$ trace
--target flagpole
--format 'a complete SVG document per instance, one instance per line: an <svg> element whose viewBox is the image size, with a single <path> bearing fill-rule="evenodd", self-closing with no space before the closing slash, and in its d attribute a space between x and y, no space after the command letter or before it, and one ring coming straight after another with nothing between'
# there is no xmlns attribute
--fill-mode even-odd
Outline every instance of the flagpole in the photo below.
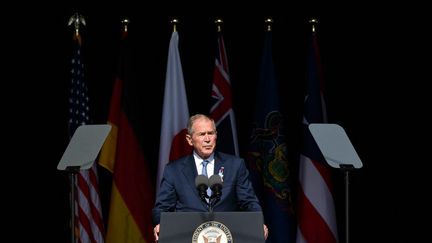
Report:
<svg viewBox="0 0 432 243"><path fill-rule="evenodd" d="M215 21L215 23L217 27L217 31L218 33L222 32L221 27L221 26L223 22L224 21L220 18L217 18Z"/></svg>
<svg viewBox="0 0 432 243"><path fill-rule="evenodd" d="M266 29L267 32L271 32L272 31L271 26L272 28L273 19L269 17L265 19L265 23L267 24Z"/></svg>
<svg viewBox="0 0 432 243"><path fill-rule="evenodd" d="M128 18L124 18L121 22L123 24L124 30L123 28L125 34L126 33L128 32L128 25L130 24L130 20Z"/></svg>
<svg viewBox="0 0 432 243"><path fill-rule="evenodd" d="M177 25L179 22L180 21L176 18L173 18L171 21L171 22L173 26L173 32L177 32Z"/></svg>
<svg viewBox="0 0 432 243"><path fill-rule="evenodd" d="M78 37L79 35L79 29L81 24L85 26L86 24L84 17L80 14L78 13L76 13L70 17L68 22L68 26L74 24L75 36Z"/></svg>
<svg viewBox="0 0 432 243"><path fill-rule="evenodd" d="M68 166L65 170L69 173L70 179L70 187L71 185L70 194L70 209L71 207L70 214L70 221L71 239L71 243L75 243L75 196L76 192L75 183L77 174L80 170L80 166ZM76 13L70 17L68 22L68 26L74 25L75 34L74 38L76 38L79 43L81 43L81 39L79 31L80 25L81 24L86 25L86 23L84 17L80 14Z"/></svg>

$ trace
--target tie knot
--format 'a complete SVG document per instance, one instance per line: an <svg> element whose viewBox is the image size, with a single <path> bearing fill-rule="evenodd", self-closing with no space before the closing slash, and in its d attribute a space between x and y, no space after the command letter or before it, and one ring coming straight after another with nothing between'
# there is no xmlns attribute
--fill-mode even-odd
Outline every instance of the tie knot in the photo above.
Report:
<svg viewBox="0 0 432 243"><path fill-rule="evenodd" d="M203 160L202 162L203 166L205 166L206 167L209 162L208 160Z"/></svg>

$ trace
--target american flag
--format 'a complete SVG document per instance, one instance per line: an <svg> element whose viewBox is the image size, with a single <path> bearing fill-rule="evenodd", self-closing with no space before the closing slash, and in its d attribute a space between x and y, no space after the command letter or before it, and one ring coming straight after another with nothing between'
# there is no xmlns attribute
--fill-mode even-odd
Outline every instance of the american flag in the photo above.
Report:
<svg viewBox="0 0 432 243"><path fill-rule="evenodd" d="M224 40L221 32L218 32L217 45L217 49L215 61L214 76L211 95L213 103L210 111L210 115L215 121L218 133L218 150L224 152L232 154L239 155L235 117L232 107L232 102L231 87L228 66L227 56L226 54Z"/></svg>
<svg viewBox="0 0 432 243"><path fill-rule="evenodd" d="M333 197L333 189L330 170L324 158L314 140L308 128L309 123L327 123L326 108L322 88L323 83L320 62L319 51L316 33L314 30L311 37L308 57L307 88L307 92L304 103L303 130L303 145L300 158L299 171L299 180L300 184L298 200L298 214L297 243L334 243L338 242L338 233L336 221L335 207Z"/></svg>
<svg viewBox="0 0 432 243"><path fill-rule="evenodd" d="M81 170L76 174L75 187L76 192L74 205L75 209L75 222L74 229L76 242L85 243L100 243L104 242L104 226L102 218L102 213L99 195L98 178L96 164L95 162L89 170ZM77 128L82 125L91 123L89 111L89 106L88 89L84 75L84 66L81 59L81 43L80 36L75 36L74 43L74 48L71 63L71 78L69 100L69 136L71 138Z"/></svg>

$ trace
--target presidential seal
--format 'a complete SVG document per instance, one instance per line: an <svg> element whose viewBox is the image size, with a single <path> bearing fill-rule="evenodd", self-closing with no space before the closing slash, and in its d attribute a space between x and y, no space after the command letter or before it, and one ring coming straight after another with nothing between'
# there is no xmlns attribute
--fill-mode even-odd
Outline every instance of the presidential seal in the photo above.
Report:
<svg viewBox="0 0 432 243"><path fill-rule="evenodd" d="M223 224L219 222L215 221L207 221L196 228L193 234L192 241L192 243L233 243L232 235L229 229Z"/></svg>

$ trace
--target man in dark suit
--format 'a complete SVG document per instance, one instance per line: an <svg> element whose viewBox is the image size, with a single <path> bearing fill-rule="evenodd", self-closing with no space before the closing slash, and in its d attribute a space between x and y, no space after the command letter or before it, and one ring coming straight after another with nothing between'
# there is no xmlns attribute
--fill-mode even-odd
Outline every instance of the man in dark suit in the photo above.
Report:
<svg viewBox="0 0 432 243"><path fill-rule="evenodd" d="M195 185L195 178L200 174L205 174L209 177L215 174L219 174L223 181L222 193L220 198L213 207L213 211L262 211L261 207L253 189L252 185L248 178L249 174L243 159L235 156L215 151L216 146L217 134L216 127L213 119L202 114L198 114L190 117L188 124L188 133L186 137L188 144L194 147L193 154L169 163L164 170L159 192L157 196L155 206L152 212L154 228L154 234L156 241L158 240L160 216L161 212L168 212L172 211L185 212L208 212L207 204L201 199ZM267 238L268 230L264 224L265 239Z"/></svg>

